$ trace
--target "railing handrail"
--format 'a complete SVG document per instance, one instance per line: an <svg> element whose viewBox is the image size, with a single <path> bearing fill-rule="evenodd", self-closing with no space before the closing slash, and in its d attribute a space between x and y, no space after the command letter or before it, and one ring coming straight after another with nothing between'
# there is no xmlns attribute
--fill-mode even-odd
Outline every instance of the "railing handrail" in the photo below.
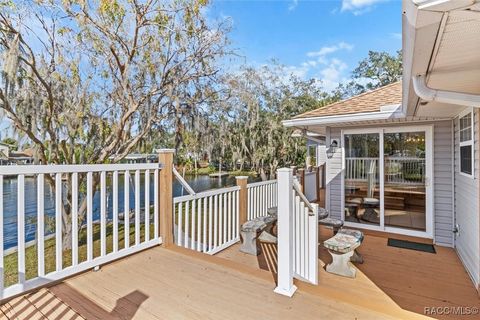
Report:
<svg viewBox="0 0 480 320"><path fill-rule="evenodd" d="M42 174L67 173L77 173L98 172L109 171L107 172L129 170L148 170L161 169L163 164L155 163L138 163L136 164L92 164L70 165L29 165L7 166L0 166L0 175L19 175Z"/></svg>
<svg viewBox="0 0 480 320"><path fill-rule="evenodd" d="M305 204L309 209L313 211L318 210L318 207L316 210L314 207L308 200L305 196L301 191L299 186L299 182L297 180L293 180L293 187L296 192L300 198Z"/></svg>
<svg viewBox="0 0 480 320"><path fill-rule="evenodd" d="M271 180L263 181L247 184L247 188L249 188L261 186L271 184L273 184L277 182L276 178Z"/></svg>
<svg viewBox="0 0 480 320"><path fill-rule="evenodd" d="M177 179L187 191L190 195L195 195L196 193L186 181L180 174L176 169L174 166L172 170Z"/></svg>
<svg viewBox="0 0 480 320"><path fill-rule="evenodd" d="M401 157L389 156L385 156L385 159L392 160L419 160L423 161L427 160L425 158L417 157ZM378 157L348 157L348 156L344 158L348 160L356 160L360 159L367 160L379 160Z"/></svg>
<svg viewBox="0 0 480 320"><path fill-rule="evenodd" d="M234 186L232 187L223 188L217 189L213 189L191 195L180 196L174 198L174 203L177 203L191 200L201 198L222 194L234 191L240 190L240 186Z"/></svg>

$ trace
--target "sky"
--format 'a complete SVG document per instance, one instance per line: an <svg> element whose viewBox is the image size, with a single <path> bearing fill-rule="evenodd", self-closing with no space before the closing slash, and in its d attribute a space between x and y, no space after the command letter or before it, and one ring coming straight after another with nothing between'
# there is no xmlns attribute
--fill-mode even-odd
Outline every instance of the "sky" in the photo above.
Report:
<svg viewBox="0 0 480 320"><path fill-rule="evenodd" d="M325 90L332 90L340 83L349 79L351 72L363 58L367 57L369 50L393 52L401 48L401 27L402 7L401 0L254 0L213 0L208 14L212 19L229 18L233 27L230 37L233 46L242 57L241 61L254 66L260 66L274 59L287 66L291 72L304 78L316 78L322 80Z"/></svg>

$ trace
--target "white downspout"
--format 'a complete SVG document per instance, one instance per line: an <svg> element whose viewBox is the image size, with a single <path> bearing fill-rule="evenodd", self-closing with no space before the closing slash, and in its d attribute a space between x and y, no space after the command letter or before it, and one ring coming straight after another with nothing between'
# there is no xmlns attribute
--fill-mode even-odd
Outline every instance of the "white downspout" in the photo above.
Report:
<svg viewBox="0 0 480 320"><path fill-rule="evenodd" d="M412 81L413 87L417 96L424 100L429 101L436 101L441 103L445 103L465 106L474 107L480 108L480 95L463 93L441 90L437 90L429 88L426 83L425 75L418 75L412 77Z"/></svg>

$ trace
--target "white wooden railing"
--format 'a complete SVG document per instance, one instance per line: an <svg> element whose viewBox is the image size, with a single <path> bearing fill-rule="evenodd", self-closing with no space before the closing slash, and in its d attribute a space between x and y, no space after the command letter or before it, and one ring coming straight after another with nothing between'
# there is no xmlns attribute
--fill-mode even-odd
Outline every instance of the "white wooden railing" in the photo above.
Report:
<svg viewBox="0 0 480 320"><path fill-rule="evenodd" d="M300 190L298 184L294 181L292 190L293 206L293 253L294 261L293 266L294 276L299 279L314 284L318 284L318 214L319 208L318 204L314 204L309 202L304 194Z"/></svg>
<svg viewBox="0 0 480 320"><path fill-rule="evenodd" d="M175 243L180 246L209 254L214 254L230 246L239 241L239 186L212 190L192 195L183 196L174 198L174 233Z"/></svg>
<svg viewBox="0 0 480 320"><path fill-rule="evenodd" d="M294 181L292 169L286 168L278 169L278 259L277 286L274 292L291 297L297 289L293 282L294 277L313 284L318 284L318 205L310 203L298 187L298 182Z"/></svg>
<svg viewBox="0 0 480 320"><path fill-rule="evenodd" d="M268 208L277 206L277 180L270 180L261 182L251 183L247 185L248 194L247 214L248 220L252 220L258 217L262 216L266 216Z"/></svg>
<svg viewBox="0 0 480 320"><path fill-rule="evenodd" d="M425 170L425 158L409 157L387 157L384 159L385 183L406 184L424 184ZM367 181L371 161L375 161L375 178L378 182L378 169L379 159L370 157L347 157L345 160L346 164L345 169L345 179L352 181Z"/></svg>
<svg viewBox="0 0 480 320"><path fill-rule="evenodd" d="M160 168L159 164L110 164L106 165L52 165L0 166L0 300L66 277L161 243L161 239L158 233L158 215L159 205L157 196L150 196L153 184L153 195L158 195L159 189L158 179ZM28 201L33 201L36 230L36 246L29 247L26 242L26 225L29 221L26 216L26 189L25 184L27 179L35 179L29 183L36 185L34 198L29 196ZM10 215L16 216L16 263L3 264L12 257L4 256L4 218ZM15 212L5 212L4 207L4 197L3 186L6 179L17 182L17 202ZM50 188L54 195L54 210L50 214L45 211L45 188ZM45 228L48 219L54 219L54 227L50 232ZM71 239L71 248L65 250L63 242ZM35 270L26 269L28 259L34 259L28 261L28 265L33 265ZM123 216L119 209L122 204L125 209ZM27 250L37 251L27 255ZM71 227L72 233L64 232ZM109 208L109 196L111 196L111 205ZM49 242L53 236L54 244ZM94 212L94 207L98 207L98 211ZM30 209L33 203L28 203ZM65 234L70 238L65 240Z"/></svg>

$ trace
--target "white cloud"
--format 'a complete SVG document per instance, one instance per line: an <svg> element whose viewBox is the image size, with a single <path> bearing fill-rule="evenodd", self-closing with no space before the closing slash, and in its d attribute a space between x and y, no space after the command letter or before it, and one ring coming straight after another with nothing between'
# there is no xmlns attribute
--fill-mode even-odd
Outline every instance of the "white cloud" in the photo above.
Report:
<svg viewBox="0 0 480 320"><path fill-rule="evenodd" d="M288 10L291 11L295 10L298 5L298 1L300 0L292 0L288 7Z"/></svg>
<svg viewBox="0 0 480 320"><path fill-rule="evenodd" d="M348 78L348 65L338 56L341 51L350 51L353 49L353 45L342 41L335 44L323 47L316 51L307 52L306 55L307 59L299 65L287 66L288 73L303 78L314 78L321 81L324 89L327 91L332 91L337 87L339 83L346 81Z"/></svg>
<svg viewBox="0 0 480 320"><path fill-rule="evenodd" d="M342 0L342 4L341 11L350 11L355 15L359 15L367 12L371 10L375 4L385 1L386 0Z"/></svg>
<svg viewBox="0 0 480 320"><path fill-rule="evenodd" d="M320 49L321 50L311 52L307 52L307 56L310 57L322 57L340 50L347 50L349 51L353 49L353 45L349 44L345 42L339 42L338 44L330 46L325 46Z"/></svg>
<svg viewBox="0 0 480 320"><path fill-rule="evenodd" d="M325 90L330 91L336 88L340 82L345 80L344 72L346 71L348 67L346 63L337 58L333 58L328 66L319 72L322 83Z"/></svg>

